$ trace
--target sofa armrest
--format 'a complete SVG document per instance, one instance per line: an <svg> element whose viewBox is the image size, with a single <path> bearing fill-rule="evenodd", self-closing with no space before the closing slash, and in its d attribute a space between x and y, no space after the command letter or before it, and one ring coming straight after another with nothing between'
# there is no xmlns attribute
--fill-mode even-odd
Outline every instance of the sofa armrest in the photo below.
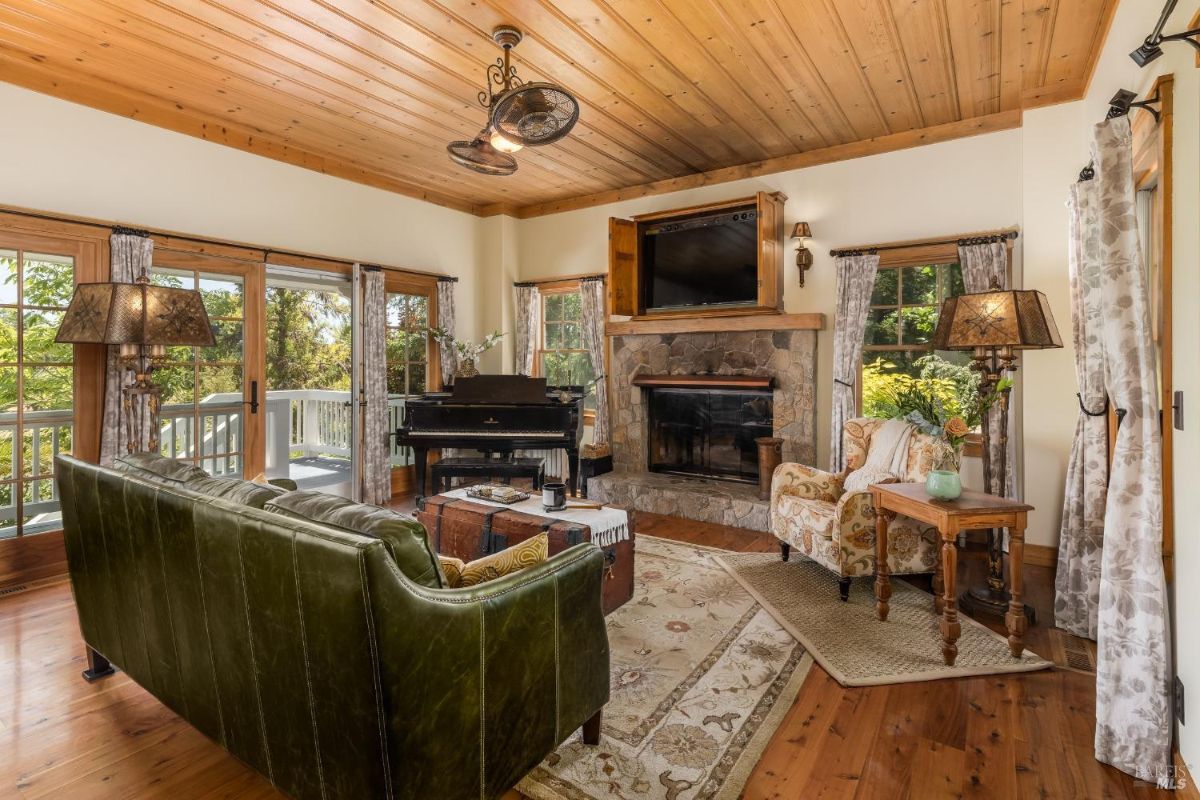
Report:
<svg viewBox="0 0 1200 800"><path fill-rule="evenodd" d="M773 475L771 489L771 503L776 503L779 493L786 491L801 497L835 504L843 493L843 475L826 472L806 465L795 463L783 463L778 466Z"/></svg>
<svg viewBox="0 0 1200 800"><path fill-rule="evenodd" d="M405 765L405 784L424 797L499 797L604 706L609 696L609 645L601 604L604 553L592 543L584 543L518 572L468 588L439 590L425 588L405 579L382 548L373 548L368 563L379 646L380 667L393 763Z"/></svg>

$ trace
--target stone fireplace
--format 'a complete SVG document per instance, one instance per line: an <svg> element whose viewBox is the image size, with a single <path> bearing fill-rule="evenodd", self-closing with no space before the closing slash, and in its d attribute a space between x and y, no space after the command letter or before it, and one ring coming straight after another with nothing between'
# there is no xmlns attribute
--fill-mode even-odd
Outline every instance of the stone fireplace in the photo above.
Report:
<svg viewBox="0 0 1200 800"><path fill-rule="evenodd" d="M611 336L610 394L614 472L589 481L590 496L643 510L764 530L768 528L767 502L757 498L757 463L749 464L755 436L773 435L783 439L783 460L812 464L816 462L816 325L786 327L791 317L764 315L761 330L640 333L636 322L609 326L621 332ZM652 411L667 388L691 389L717 396L716 409L725 416L717 436L697 430L705 426L705 404L711 412L713 400L702 401L699 413L679 412L667 432L651 426ZM750 429L754 435L735 436L731 415ZM667 469L652 469L652 461L661 466L666 457ZM726 391L740 396L730 403Z"/></svg>

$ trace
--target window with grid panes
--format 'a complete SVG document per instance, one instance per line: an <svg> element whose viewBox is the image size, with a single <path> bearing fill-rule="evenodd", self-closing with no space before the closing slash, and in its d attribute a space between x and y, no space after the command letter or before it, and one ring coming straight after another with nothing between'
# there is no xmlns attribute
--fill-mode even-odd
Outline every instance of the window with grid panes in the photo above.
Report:
<svg viewBox="0 0 1200 800"><path fill-rule="evenodd" d="M68 344L55 344L54 338L74 288L74 259L69 256L29 252L17 249L0 249L0 539L62 528L60 506L52 475L54 455L73 451L73 347Z"/></svg>
<svg viewBox="0 0 1200 800"><path fill-rule="evenodd" d="M881 266L877 273L864 338L863 365L879 364L886 373L901 373L916 377L921 373L916 360L934 353L931 342L942 303L946 298L965 293L960 264L953 262L910 266ZM960 352L938 352L939 357L957 364L969 364L969 354Z"/></svg>
<svg viewBox="0 0 1200 800"><path fill-rule="evenodd" d="M400 293L387 293L387 362L388 394L393 397L405 397L419 395L427 391L429 350L428 323L429 297Z"/></svg>
<svg viewBox="0 0 1200 800"><path fill-rule="evenodd" d="M539 375L545 377L549 386L579 386L591 383L595 376L590 357L583 343L582 303L579 289L547 292L542 293L543 310L542 317L543 322L542 339L538 354ZM595 395L593 390L585 402L585 408L594 409Z"/></svg>

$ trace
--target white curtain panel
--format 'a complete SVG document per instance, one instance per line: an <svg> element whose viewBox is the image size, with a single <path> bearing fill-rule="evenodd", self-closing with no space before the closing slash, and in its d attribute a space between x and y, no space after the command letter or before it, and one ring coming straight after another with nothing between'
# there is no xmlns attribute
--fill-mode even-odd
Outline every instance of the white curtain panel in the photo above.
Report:
<svg viewBox="0 0 1200 800"><path fill-rule="evenodd" d="M437 284L437 325L452 337L456 334L455 294L456 279L445 277L439 277ZM455 349L451 344L439 344L438 348L442 382L447 385L452 384L457 366L457 354Z"/></svg>
<svg viewBox="0 0 1200 800"><path fill-rule="evenodd" d="M391 497L390 433L387 382L386 327L386 296L383 273L377 269L363 269L361 279L363 294L361 329L362 353L363 464L361 497L365 504L384 505Z"/></svg>
<svg viewBox="0 0 1200 800"><path fill-rule="evenodd" d="M833 379L830 470L838 473L846 466L843 442L844 423L855 416L856 394L855 388L863 350L865 329L879 260L878 254L840 255L834 260L837 284L837 299L833 351Z"/></svg>
<svg viewBox="0 0 1200 800"><path fill-rule="evenodd" d="M1003 289L1009 289L1007 247L1005 241L988 241L983 243L960 244L958 250L965 290L969 293L987 292L996 284ZM998 468L1004 449L999 439L1001 411L997 404L989 411L987 423L990 430L989 455L993 466L990 485L986 488L989 493L1000 495L1001 475ZM1014 478L1016 461L1016 435L1014 406L1010 403L1007 425L1008 437L1006 467L1004 476L1005 496L1016 499L1020 494Z"/></svg>
<svg viewBox="0 0 1200 800"><path fill-rule="evenodd" d="M119 364L119 346L108 346L104 403L100 448L100 464L112 465L114 458L128 451L127 413L123 406L122 390L130 381L129 373ZM153 257L153 239L142 233L115 230L110 237L110 282L132 283L141 275L149 273ZM142 424L136 449L141 452L147 449L150 437L150 423L148 409L132 409L133 418L141 420Z"/></svg>
<svg viewBox="0 0 1200 800"><path fill-rule="evenodd" d="M514 367L517 374L529 376L533 375L541 322L541 308L540 293L536 285L526 284L519 284L514 286L516 306L515 313L516 320L515 341L515 362Z"/></svg>
<svg viewBox="0 0 1200 800"><path fill-rule="evenodd" d="M1077 636L1095 640L1097 636L1101 563L1108 478L1107 424L1107 396L1104 383L1103 314L1099 252L1099 226L1097 216L1097 181L1088 179L1070 187L1069 269L1072 307L1073 340L1080 407L1067 470L1055 585L1055 619L1057 626Z"/></svg>
<svg viewBox="0 0 1200 800"><path fill-rule="evenodd" d="M605 372L605 350L606 346L605 325L607 316L606 309L606 286L603 278L589 278L581 281L580 286L584 345L588 352L595 376L600 379L595 384L597 404L596 422L593 431L593 441L595 445L608 444L610 428L607 383Z"/></svg>
<svg viewBox="0 0 1200 800"><path fill-rule="evenodd" d="M1162 559L1162 469L1154 343L1152 337L1147 282L1141 263L1136 216L1129 117L1123 116L1097 124L1092 149L1096 173L1099 233L1099 282L1106 389L1115 407L1125 412L1117 431L1107 495L1099 597L1095 758L1144 780L1167 784L1171 765L1172 712L1169 685L1171 663L1167 599Z"/></svg>

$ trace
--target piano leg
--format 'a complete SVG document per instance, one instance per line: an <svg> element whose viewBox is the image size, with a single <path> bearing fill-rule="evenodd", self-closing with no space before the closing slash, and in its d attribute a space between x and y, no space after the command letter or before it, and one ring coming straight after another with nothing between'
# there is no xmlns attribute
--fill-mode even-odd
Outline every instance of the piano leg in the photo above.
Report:
<svg viewBox="0 0 1200 800"><path fill-rule="evenodd" d="M578 496L579 472L579 453L578 449L567 449L568 464L569 472L569 487L571 495L576 497Z"/></svg>
<svg viewBox="0 0 1200 800"><path fill-rule="evenodd" d="M428 452L427 448L413 446L416 493L417 498L425 497L427 456Z"/></svg>

